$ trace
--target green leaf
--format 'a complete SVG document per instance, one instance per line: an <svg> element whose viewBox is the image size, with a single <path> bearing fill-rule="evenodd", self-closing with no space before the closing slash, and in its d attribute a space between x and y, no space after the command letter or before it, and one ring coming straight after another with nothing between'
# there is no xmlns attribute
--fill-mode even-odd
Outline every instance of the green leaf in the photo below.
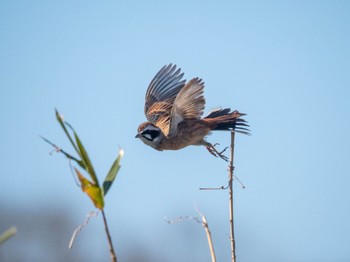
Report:
<svg viewBox="0 0 350 262"><path fill-rule="evenodd" d="M75 138L79 151L80 156L86 168L86 170L89 174L94 183L98 186L99 186L99 183L95 172L93 168L92 164L88 155L83 145L76 132L74 131L73 130Z"/></svg>
<svg viewBox="0 0 350 262"><path fill-rule="evenodd" d="M121 148L119 151L119 154L117 158L114 162L109 171L103 183L103 189L104 195L106 195L112 185L112 184L114 181L121 166L120 167L120 162L124 154L124 152Z"/></svg>
<svg viewBox="0 0 350 262"><path fill-rule="evenodd" d="M47 139L42 136L40 136L43 140L55 148L56 151L63 154L64 155L69 159L71 159L81 166L84 169L86 169L83 162L80 160L79 160L68 153L66 152L62 149Z"/></svg>
<svg viewBox="0 0 350 262"><path fill-rule="evenodd" d="M77 146L77 151L82 160L82 161L84 165L84 170L86 170L96 185L99 186L99 183L95 172L90 159L79 137L76 132L73 128L69 123L65 121L64 124L68 126L72 131L74 135Z"/></svg>
<svg viewBox="0 0 350 262"><path fill-rule="evenodd" d="M69 133L65 125L65 122L63 120L62 114L61 116L58 111L57 112L57 108L56 110L55 108L56 118L60 124L66 135L74 148L78 154L79 154L79 153L78 149Z"/></svg>
<svg viewBox="0 0 350 262"><path fill-rule="evenodd" d="M16 227L12 227L10 228L0 235L0 245L6 241L11 237L15 235L17 231L17 228Z"/></svg>
<svg viewBox="0 0 350 262"><path fill-rule="evenodd" d="M104 199L101 188L97 185L85 178L78 169L74 168L79 180L81 184L82 191L86 193L92 201L96 208L102 210L104 206Z"/></svg>

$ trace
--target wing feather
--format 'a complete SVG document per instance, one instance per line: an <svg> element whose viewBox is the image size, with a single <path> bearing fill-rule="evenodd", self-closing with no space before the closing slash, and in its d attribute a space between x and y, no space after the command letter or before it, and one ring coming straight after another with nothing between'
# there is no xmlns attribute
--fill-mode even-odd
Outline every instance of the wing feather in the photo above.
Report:
<svg viewBox="0 0 350 262"><path fill-rule="evenodd" d="M166 130L165 135L170 136L174 136L177 131L178 124L184 120L189 119L198 119L202 116L205 105L205 100L203 94L204 86L204 82L202 82L202 79L194 78L187 83L181 90L176 97L171 111L170 122L169 130Z"/></svg>
<svg viewBox="0 0 350 262"><path fill-rule="evenodd" d="M171 110L176 97L180 91L185 85L185 80L181 80L184 75L179 67L176 71L176 65L169 64L161 68L159 72L155 76L150 83L146 93L145 100L145 113L147 120L162 129L163 132L169 129L170 119Z"/></svg>

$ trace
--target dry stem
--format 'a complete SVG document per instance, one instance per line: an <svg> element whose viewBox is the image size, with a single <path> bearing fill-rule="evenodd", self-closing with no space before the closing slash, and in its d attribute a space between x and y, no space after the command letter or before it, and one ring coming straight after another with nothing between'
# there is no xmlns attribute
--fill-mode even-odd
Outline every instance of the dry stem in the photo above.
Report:
<svg viewBox="0 0 350 262"><path fill-rule="evenodd" d="M107 222L105 214L103 208L101 211L103 218L105 229L107 236L108 240L109 248L111 259L112 262L117 262L117 257L113 247L112 241L109 231Z"/></svg>
<svg viewBox="0 0 350 262"><path fill-rule="evenodd" d="M230 228L230 232L231 252L231 256L232 262L236 261L235 247L234 226L234 219L233 198L233 177L234 165L233 167L234 159L234 146L235 132L231 132L231 141L230 154L229 171L229 175L228 173L229 179L229 208Z"/></svg>
<svg viewBox="0 0 350 262"><path fill-rule="evenodd" d="M88 213L86 218L84 222L75 229L70 241L69 244L68 248L71 249L75 240L75 239L77 235L84 227L88 225L89 222L92 217L96 217L98 215L98 211L92 211Z"/></svg>
<svg viewBox="0 0 350 262"><path fill-rule="evenodd" d="M211 232L205 216L201 213L199 209L196 206L196 211L199 213L202 218L202 225L205 229L205 230L207 237L209 247L210 251L211 257L212 262L216 262L216 258L213 244L211 234Z"/></svg>
<svg viewBox="0 0 350 262"><path fill-rule="evenodd" d="M169 224L174 224L179 223L185 220L193 220L200 224L204 227L206 234L208 242L212 262L216 262L216 258L213 244L210 230L206 218L202 212L201 214L201 212L195 204L195 208L198 214L201 216L202 220L201 222L199 219L199 218L191 216L179 217L173 220L167 220L165 217L165 221Z"/></svg>

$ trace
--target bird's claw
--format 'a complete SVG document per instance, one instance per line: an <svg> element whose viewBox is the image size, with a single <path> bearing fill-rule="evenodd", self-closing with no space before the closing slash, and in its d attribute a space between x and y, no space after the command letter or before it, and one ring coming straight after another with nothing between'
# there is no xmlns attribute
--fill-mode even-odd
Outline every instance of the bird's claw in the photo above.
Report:
<svg viewBox="0 0 350 262"><path fill-rule="evenodd" d="M221 158L225 161L228 162L228 157L222 154L227 150L228 147L224 148L223 150L219 152L215 147L215 146L219 144L215 144L210 147L208 146L206 147L209 152L216 157L220 157Z"/></svg>

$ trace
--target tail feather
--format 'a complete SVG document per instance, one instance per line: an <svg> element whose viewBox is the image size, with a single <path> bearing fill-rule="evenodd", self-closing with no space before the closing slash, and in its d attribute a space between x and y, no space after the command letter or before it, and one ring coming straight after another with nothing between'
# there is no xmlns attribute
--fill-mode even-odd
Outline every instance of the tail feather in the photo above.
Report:
<svg viewBox="0 0 350 262"><path fill-rule="evenodd" d="M212 110L211 110L207 116L203 118L206 122L210 123L212 130L234 131L248 135L250 135L249 125L248 125L247 121L241 118L242 116L246 115L246 114L235 111L231 112L230 108L220 109L222 108L216 108Z"/></svg>

